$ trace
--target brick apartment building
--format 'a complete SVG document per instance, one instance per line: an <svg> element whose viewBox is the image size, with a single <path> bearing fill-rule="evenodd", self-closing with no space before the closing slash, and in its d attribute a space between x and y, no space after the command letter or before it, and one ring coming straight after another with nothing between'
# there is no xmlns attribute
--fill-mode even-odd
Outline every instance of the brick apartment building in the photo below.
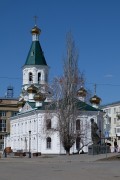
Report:
<svg viewBox="0 0 120 180"><path fill-rule="evenodd" d="M18 100L17 98L10 97L12 98L6 97L2 98L0 98L0 151L4 149L4 139L7 134L9 134L10 130L10 123L9 118L12 116L16 115L17 111L18 113L18 108L17 104Z"/></svg>

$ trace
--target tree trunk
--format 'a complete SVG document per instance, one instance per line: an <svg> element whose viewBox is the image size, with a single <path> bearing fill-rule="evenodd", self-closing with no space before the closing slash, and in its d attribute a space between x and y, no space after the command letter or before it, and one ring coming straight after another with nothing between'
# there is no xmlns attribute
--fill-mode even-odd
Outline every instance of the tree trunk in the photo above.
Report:
<svg viewBox="0 0 120 180"><path fill-rule="evenodd" d="M66 149L66 155L70 155L70 148L68 149Z"/></svg>

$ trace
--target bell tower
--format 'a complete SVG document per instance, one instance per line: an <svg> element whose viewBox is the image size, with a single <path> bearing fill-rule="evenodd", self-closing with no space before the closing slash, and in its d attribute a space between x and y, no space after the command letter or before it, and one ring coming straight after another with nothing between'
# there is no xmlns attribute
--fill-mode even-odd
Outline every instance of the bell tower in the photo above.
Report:
<svg viewBox="0 0 120 180"><path fill-rule="evenodd" d="M41 32L41 31L36 25L32 28L31 32L32 36L32 42L27 58L25 63L23 67L23 84L22 89L27 90L28 87L32 84L36 86L38 88L42 85L48 83L48 74L49 68L45 59L44 54L41 47L39 40L39 36Z"/></svg>

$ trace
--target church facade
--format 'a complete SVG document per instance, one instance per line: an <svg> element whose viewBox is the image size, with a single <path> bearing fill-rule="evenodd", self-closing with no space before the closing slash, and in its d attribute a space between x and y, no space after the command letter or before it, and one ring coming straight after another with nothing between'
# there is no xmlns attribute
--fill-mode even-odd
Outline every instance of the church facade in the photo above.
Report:
<svg viewBox="0 0 120 180"><path fill-rule="evenodd" d="M44 154L64 154L66 153L62 145L60 138L59 131L55 130L57 126L58 122L58 117L56 112L54 108L49 110L45 109L47 105L52 102L52 90L48 84L49 67L46 61L39 41L39 37L41 30L35 25L32 29L31 34L32 32L32 43L25 63L23 67L23 80L22 89L19 100L18 104L19 108L19 113L15 116L10 118L10 134L5 140L5 147L11 147L12 151L15 152L19 151L26 152L36 153L37 152ZM82 123L83 138L77 139L70 151L70 153L76 153L82 145L84 152L88 152L88 145L92 144L91 135L91 119L94 119L98 126L101 133L103 130L103 113L98 107L94 107L85 103L84 100L85 92L82 87L78 94L77 101L81 110L76 120L75 130L79 132ZM99 104L98 100L97 98L95 102L96 95L91 101L94 105Z"/></svg>

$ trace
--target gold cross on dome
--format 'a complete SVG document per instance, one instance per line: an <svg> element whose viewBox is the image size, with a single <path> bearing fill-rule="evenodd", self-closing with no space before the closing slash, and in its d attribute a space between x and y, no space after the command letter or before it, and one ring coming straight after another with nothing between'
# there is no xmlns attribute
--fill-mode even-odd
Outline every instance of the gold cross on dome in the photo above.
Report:
<svg viewBox="0 0 120 180"><path fill-rule="evenodd" d="M36 16L34 16L35 26L37 25L37 21L38 17Z"/></svg>
<svg viewBox="0 0 120 180"><path fill-rule="evenodd" d="M95 83L94 88L95 94L96 96L96 91L97 85Z"/></svg>

